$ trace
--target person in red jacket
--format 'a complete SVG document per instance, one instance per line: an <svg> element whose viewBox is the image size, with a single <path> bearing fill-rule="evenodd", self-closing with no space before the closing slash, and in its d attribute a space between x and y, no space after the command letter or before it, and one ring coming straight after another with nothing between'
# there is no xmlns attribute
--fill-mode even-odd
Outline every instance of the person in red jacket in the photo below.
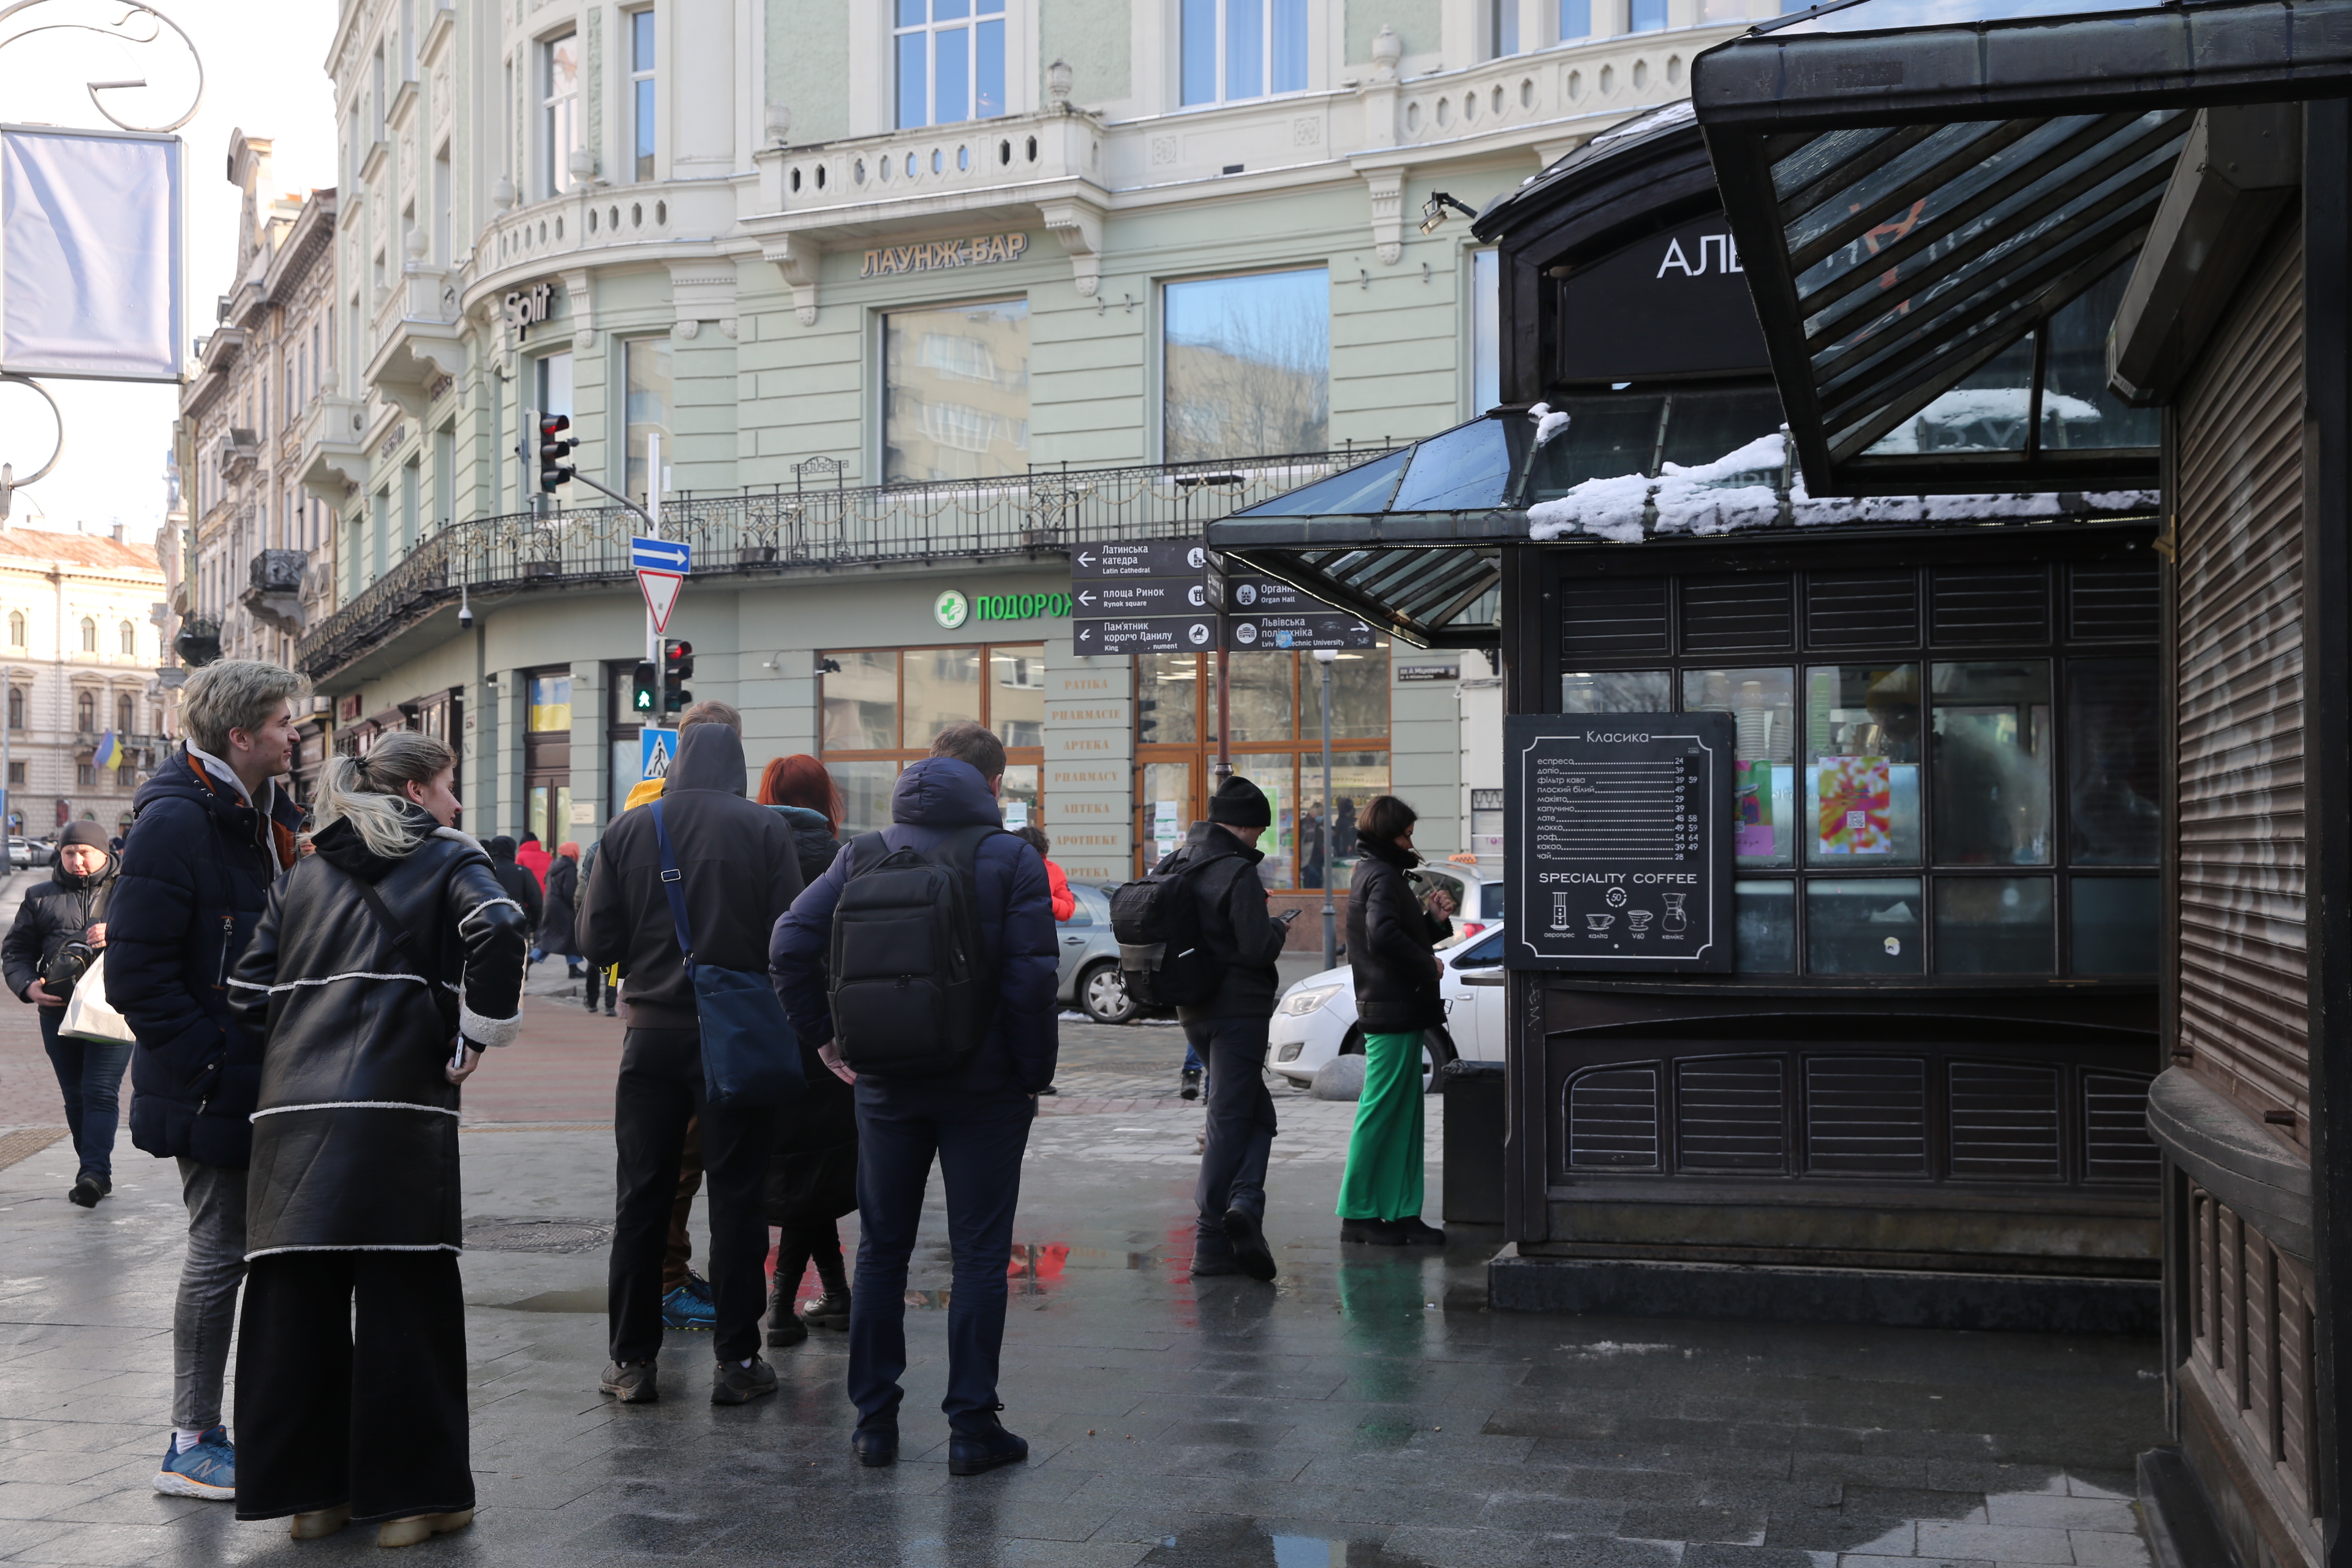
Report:
<svg viewBox="0 0 2352 1568"><path fill-rule="evenodd" d="M1056 922L1067 921L1076 912L1076 900L1062 869L1049 857L1050 841L1041 829L1032 824L1025 824L1013 832L1034 848L1044 862L1048 881L1053 916Z"/></svg>
<svg viewBox="0 0 2352 1568"><path fill-rule="evenodd" d="M530 871L544 894L548 874L553 858L533 831L526 829L517 851L516 861Z"/></svg>

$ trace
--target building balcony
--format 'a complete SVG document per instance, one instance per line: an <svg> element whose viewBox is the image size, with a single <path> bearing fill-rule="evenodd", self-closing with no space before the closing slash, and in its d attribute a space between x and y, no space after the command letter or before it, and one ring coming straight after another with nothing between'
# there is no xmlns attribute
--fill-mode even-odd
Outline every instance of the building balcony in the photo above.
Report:
<svg viewBox="0 0 2352 1568"><path fill-rule="evenodd" d="M1392 449L1379 444L1334 451L1085 470L1045 469L996 478L889 486L775 488L715 496L686 495L663 504L664 534L690 543L696 580L814 574L847 567L1063 557L1089 543L1149 538L1197 539L1209 522ZM631 539L637 519L620 508L600 507L538 518L523 513L478 519L439 530L372 584L322 620L297 646L296 665L316 680L394 660L452 633L459 595L566 593L591 586L632 592Z"/></svg>
<svg viewBox="0 0 2352 1568"><path fill-rule="evenodd" d="M736 227L735 182L701 180L608 184L585 159L572 188L561 195L506 207L480 231L464 272L462 310L523 331L523 341L535 344L562 331L583 352L593 344L594 320L584 269L601 264L660 265L669 269L679 324L715 321L733 331L736 264L719 252L719 238ZM520 309L530 286L549 282L564 317L526 321Z"/></svg>
<svg viewBox="0 0 2352 1568"><path fill-rule="evenodd" d="M173 642L173 650L183 664L192 668L198 668L217 660L221 654L221 624L218 620L201 616L184 617L180 630Z"/></svg>
<svg viewBox="0 0 2352 1568"><path fill-rule="evenodd" d="M466 357L456 288L445 269L428 265L417 254L404 263L398 287L388 291L375 321L377 347L364 372L365 384L410 417L420 417L464 368ZM421 250L423 233L412 230L411 247Z"/></svg>
<svg viewBox="0 0 2352 1568"><path fill-rule="evenodd" d="M219 471L225 478L235 479L252 470L259 456L260 443L256 432L248 428L232 427L220 437L215 443L215 458Z"/></svg>
<svg viewBox="0 0 2352 1568"><path fill-rule="evenodd" d="M362 443L365 414L360 402L327 393L315 398L300 416L297 478L308 494L335 506L341 506L351 491L365 483L369 468Z"/></svg>
<svg viewBox="0 0 2352 1568"><path fill-rule="evenodd" d="M301 595L308 552L297 550L263 550L249 561L249 582L239 600L257 622L288 635L299 637L308 623Z"/></svg>

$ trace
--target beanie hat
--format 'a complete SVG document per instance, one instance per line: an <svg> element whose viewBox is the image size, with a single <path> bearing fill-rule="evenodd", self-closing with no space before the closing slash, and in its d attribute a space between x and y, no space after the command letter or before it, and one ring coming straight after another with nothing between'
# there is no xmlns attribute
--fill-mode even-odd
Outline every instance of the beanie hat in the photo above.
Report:
<svg viewBox="0 0 2352 1568"><path fill-rule="evenodd" d="M1208 813L1209 820L1214 823L1263 829L1270 826L1272 816L1268 801L1263 791L1247 778L1235 774L1228 777L1212 795Z"/></svg>
<svg viewBox="0 0 2352 1568"><path fill-rule="evenodd" d="M58 836L57 842L59 848L73 845L83 845L105 850L108 847L109 835L99 822L85 820L77 820L67 826Z"/></svg>

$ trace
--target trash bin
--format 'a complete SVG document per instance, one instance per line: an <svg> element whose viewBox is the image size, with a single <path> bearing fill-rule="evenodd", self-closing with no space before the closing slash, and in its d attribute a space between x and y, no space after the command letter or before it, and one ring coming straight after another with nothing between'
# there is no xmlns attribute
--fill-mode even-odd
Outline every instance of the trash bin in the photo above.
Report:
<svg viewBox="0 0 2352 1568"><path fill-rule="evenodd" d="M1447 1064L1440 1075L1440 1090L1444 1097L1443 1161L1444 1221L1501 1226L1504 1219L1505 1068L1497 1062L1458 1060Z"/></svg>

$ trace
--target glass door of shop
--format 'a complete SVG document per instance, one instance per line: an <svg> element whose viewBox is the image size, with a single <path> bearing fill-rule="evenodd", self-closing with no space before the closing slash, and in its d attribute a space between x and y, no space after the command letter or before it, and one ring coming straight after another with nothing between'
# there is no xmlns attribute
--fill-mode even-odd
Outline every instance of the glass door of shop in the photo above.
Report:
<svg viewBox="0 0 2352 1568"><path fill-rule="evenodd" d="M525 737L525 828L550 848L570 837L572 795L570 768L572 680L568 668L530 673Z"/></svg>

